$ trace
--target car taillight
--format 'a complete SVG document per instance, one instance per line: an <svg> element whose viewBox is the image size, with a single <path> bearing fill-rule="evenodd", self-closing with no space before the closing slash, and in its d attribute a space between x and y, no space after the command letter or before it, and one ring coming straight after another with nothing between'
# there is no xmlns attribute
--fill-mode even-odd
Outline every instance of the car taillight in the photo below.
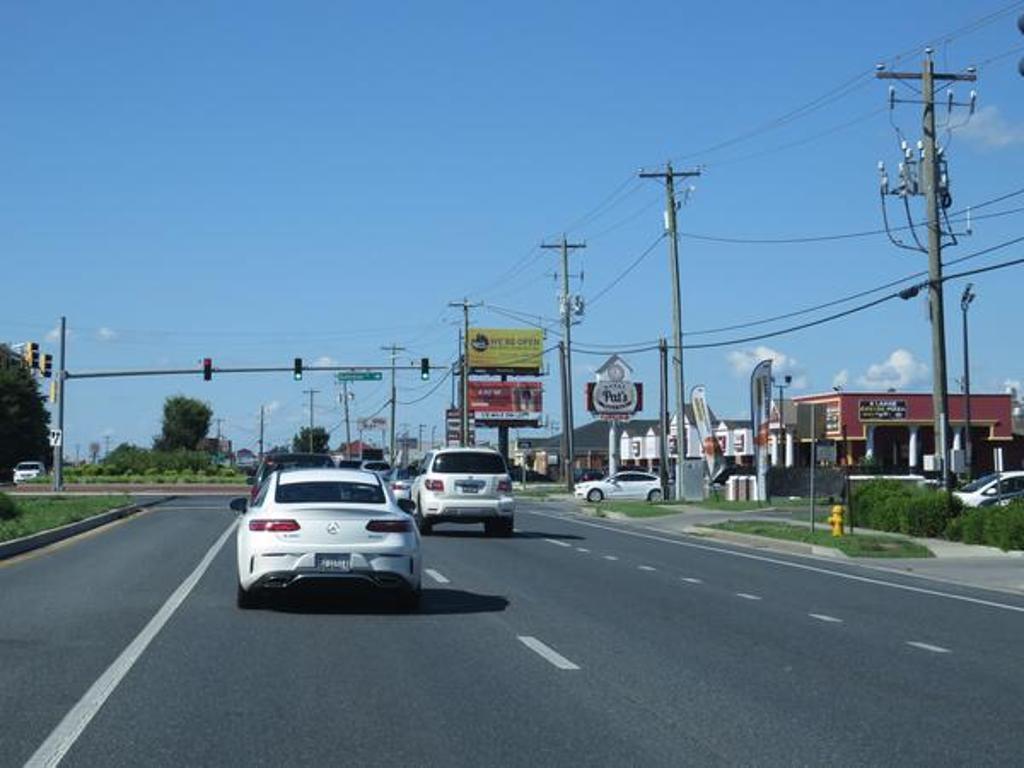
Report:
<svg viewBox="0 0 1024 768"><path fill-rule="evenodd" d="M500 480L497 485L497 490L500 492L512 492L512 486L511 481L507 480Z"/></svg>
<svg viewBox="0 0 1024 768"><path fill-rule="evenodd" d="M300 525L295 519L255 519L249 521L249 530L254 531L283 532L290 532L300 530Z"/></svg>
<svg viewBox="0 0 1024 768"><path fill-rule="evenodd" d="M437 492L444 492L444 484L443 480L426 479L424 482L424 485L427 490Z"/></svg>
<svg viewBox="0 0 1024 768"><path fill-rule="evenodd" d="M370 520L366 526L366 530L373 532L384 533L403 533L411 531L411 522L407 520Z"/></svg>

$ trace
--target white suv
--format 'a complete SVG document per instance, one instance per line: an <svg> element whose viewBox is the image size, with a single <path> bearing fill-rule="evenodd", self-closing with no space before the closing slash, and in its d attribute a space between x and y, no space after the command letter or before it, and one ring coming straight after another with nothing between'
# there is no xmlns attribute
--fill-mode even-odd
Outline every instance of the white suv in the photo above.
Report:
<svg viewBox="0 0 1024 768"><path fill-rule="evenodd" d="M505 461L497 451L481 448L446 448L428 453L421 462L420 469L411 489L411 496L416 504L415 517L422 535L429 535L434 524L441 522L468 523L483 523L487 534L493 536L512 536L514 521L515 501L512 495L512 484Z"/></svg>
<svg viewBox="0 0 1024 768"><path fill-rule="evenodd" d="M13 481L15 484L33 479L39 477L44 476L46 472L44 464L37 461L24 461L19 463L14 467L13 474Z"/></svg>

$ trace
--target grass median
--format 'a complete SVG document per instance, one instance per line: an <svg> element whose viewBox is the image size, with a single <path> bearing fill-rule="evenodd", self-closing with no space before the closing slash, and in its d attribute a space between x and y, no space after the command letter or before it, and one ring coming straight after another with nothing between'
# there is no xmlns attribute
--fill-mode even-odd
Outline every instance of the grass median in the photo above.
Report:
<svg viewBox="0 0 1024 768"><path fill-rule="evenodd" d="M633 518L641 518L656 517L680 513L682 509L677 505L667 502L627 501L603 501L595 504L587 503L587 508L594 511L597 516L602 517L607 516L608 512L621 514Z"/></svg>
<svg viewBox="0 0 1024 768"><path fill-rule="evenodd" d="M710 527L734 532L836 548L851 557L914 558L926 558L935 556L926 547L908 539L894 536L867 535L859 534L851 536L833 537L829 530L817 530L812 533L809 528L780 522L750 521L728 521L712 525Z"/></svg>
<svg viewBox="0 0 1024 768"><path fill-rule="evenodd" d="M85 497L57 496L31 498L6 496L0 493L0 542L19 538L82 520L109 510L129 505L131 501L127 495L110 495Z"/></svg>

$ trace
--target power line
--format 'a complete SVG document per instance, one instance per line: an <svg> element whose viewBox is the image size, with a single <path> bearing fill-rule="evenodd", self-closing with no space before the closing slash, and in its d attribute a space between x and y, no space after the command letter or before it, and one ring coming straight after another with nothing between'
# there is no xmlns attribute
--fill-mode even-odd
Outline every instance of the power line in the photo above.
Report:
<svg viewBox="0 0 1024 768"><path fill-rule="evenodd" d="M616 277L607 285L599 291L587 301L592 305L616 286L644 260L666 236L667 232L663 232L649 245Z"/></svg>
<svg viewBox="0 0 1024 768"><path fill-rule="evenodd" d="M423 395L415 399L408 401L399 401L399 405L407 406L416 404L425 400L434 394L447 380L451 374L452 369L450 366L445 373L429 391Z"/></svg>

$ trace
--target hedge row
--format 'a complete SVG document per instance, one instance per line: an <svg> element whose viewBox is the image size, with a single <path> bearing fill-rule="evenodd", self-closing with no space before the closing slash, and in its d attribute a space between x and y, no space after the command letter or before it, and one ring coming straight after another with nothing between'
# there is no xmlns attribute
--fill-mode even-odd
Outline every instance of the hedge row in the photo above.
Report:
<svg viewBox="0 0 1024 768"><path fill-rule="evenodd" d="M108 474L142 474L155 470L159 472L175 472L190 471L197 472L216 467L211 454L200 451L188 451L184 450L170 451L151 450L128 444L121 444L106 457L102 464L89 465L93 467L105 467Z"/></svg>
<svg viewBox="0 0 1024 768"><path fill-rule="evenodd" d="M855 526L916 536L946 539L971 544L980 544L998 547L1004 550L1024 550L1024 502L1018 501L1006 506L995 506L965 509L957 497L891 480L872 480L855 488L853 494L853 512Z"/></svg>
<svg viewBox="0 0 1024 768"><path fill-rule="evenodd" d="M127 468L116 464L100 463L73 468L65 471L66 476L77 476L87 478L97 477L124 476L128 475L153 477L157 476L172 477L188 476L219 477L237 476L238 472L234 468L208 465L198 468L165 469L158 467L153 467L138 469Z"/></svg>

